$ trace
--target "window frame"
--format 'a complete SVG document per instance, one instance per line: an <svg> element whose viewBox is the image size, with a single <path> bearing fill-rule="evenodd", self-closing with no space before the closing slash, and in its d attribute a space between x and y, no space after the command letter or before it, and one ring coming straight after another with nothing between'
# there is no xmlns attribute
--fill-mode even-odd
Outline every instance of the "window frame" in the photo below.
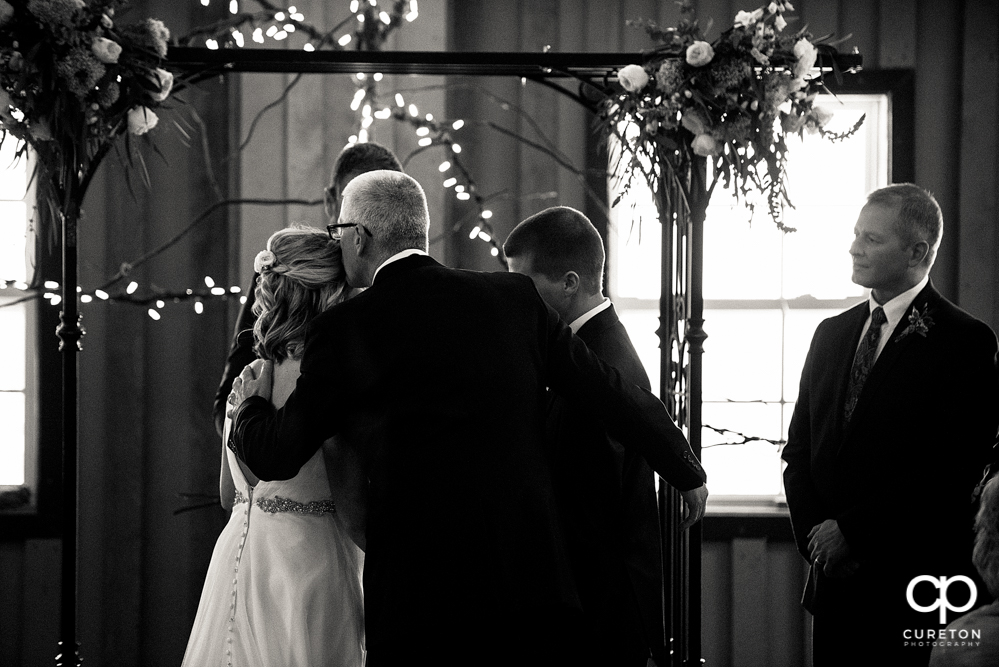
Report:
<svg viewBox="0 0 999 667"><path fill-rule="evenodd" d="M861 71L836 82L832 76L826 84L832 94L885 95L887 99L887 120L888 136L887 159L887 183L910 182L914 179L914 71L907 69ZM704 539L729 539L736 536L747 536L747 529L752 536L764 536L781 541L793 540L790 530L786 501L783 496L730 496L712 498L708 505ZM752 304L776 302L784 308L800 299L770 299L749 301L705 300L705 311L728 304L740 308L752 308ZM645 306L651 300L615 297L614 302L625 308L629 305ZM857 298L837 300L824 300L824 305L853 305ZM609 253L606 276L610 277L612 258ZM605 245L609 236L608 231L605 236Z"/></svg>
<svg viewBox="0 0 999 667"><path fill-rule="evenodd" d="M46 207L38 206L35 183L34 163L29 154L27 166L29 182L25 197L28 213L26 246L32 249L33 273L27 282L36 295L25 302L25 483L20 486L30 488L30 497L25 505L0 510L0 534L5 539L33 539L58 537L61 533L60 515L62 475L62 377L61 354L56 338L52 334L54 321L53 310L41 297L41 286L48 280L59 281L61 277L61 244L52 243L36 234L38 229L53 229L39 217L48 215ZM13 490L20 487L7 485L0 489Z"/></svg>

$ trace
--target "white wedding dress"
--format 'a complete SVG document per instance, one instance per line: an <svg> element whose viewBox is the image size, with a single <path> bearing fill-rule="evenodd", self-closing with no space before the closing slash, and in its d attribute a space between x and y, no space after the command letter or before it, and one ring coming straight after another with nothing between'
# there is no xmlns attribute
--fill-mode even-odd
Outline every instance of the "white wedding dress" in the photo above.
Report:
<svg viewBox="0 0 999 667"><path fill-rule="evenodd" d="M363 552L353 543L334 509L322 447L291 480L249 483L235 455L223 445L222 493L234 495L232 513L215 546L183 663L184 667L327 667L360 667L364 662L363 603L361 583ZM284 403L298 374L297 362L284 362L275 366L273 401L278 407Z"/></svg>

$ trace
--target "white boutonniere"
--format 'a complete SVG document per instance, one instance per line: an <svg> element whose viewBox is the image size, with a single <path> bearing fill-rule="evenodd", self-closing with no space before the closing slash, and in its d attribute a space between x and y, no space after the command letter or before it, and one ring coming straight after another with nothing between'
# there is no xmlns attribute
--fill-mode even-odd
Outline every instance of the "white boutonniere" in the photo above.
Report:
<svg viewBox="0 0 999 667"><path fill-rule="evenodd" d="M912 310L908 317L909 324L899 335L895 337L894 341L897 342L912 333L916 333L925 338L927 334L934 323L933 319L929 315L928 304L925 304L921 313L916 306L912 306Z"/></svg>

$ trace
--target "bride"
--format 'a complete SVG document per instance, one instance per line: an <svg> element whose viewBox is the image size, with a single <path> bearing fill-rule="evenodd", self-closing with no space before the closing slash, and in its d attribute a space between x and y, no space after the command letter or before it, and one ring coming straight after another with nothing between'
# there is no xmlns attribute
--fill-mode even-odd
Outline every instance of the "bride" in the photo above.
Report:
<svg viewBox="0 0 999 667"><path fill-rule="evenodd" d="M358 505L348 480L360 478L345 471L331 441L303 466L294 478L282 481L259 481L225 445L222 449L221 499L232 512L214 550L183 665L193 667L216 665L236 667L328 666L360 667L364 662L363 608L361 581L363 553L350 539L351 533L362 546L355 509ZM254 262L257 274L254 334L257 364L273 363L272 403L280 408L295 387L307 324L312 318L345 298L347 290L338 241L319 230L303 227L283 229L273 234ZM231 426L227 421L224 443Z"/></svg>

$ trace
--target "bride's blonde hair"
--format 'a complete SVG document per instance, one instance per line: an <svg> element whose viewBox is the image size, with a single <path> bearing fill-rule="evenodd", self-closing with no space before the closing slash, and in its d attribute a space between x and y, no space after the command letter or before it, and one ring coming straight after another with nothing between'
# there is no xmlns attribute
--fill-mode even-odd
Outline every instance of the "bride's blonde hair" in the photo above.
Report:
<svg viewBox="0 0 999 667"><path fill-rule="evenodd" d="M288 359L300 360L303 349L306 326L315 317L344 298L346 292L345 277L339 241L331 240L326 231L304 226L297 225L275 232L267 241L267 252L258 254L258 275L253 312L257 319L253 328L255 342L254 349L258 356L278 362Z"/></svg>

